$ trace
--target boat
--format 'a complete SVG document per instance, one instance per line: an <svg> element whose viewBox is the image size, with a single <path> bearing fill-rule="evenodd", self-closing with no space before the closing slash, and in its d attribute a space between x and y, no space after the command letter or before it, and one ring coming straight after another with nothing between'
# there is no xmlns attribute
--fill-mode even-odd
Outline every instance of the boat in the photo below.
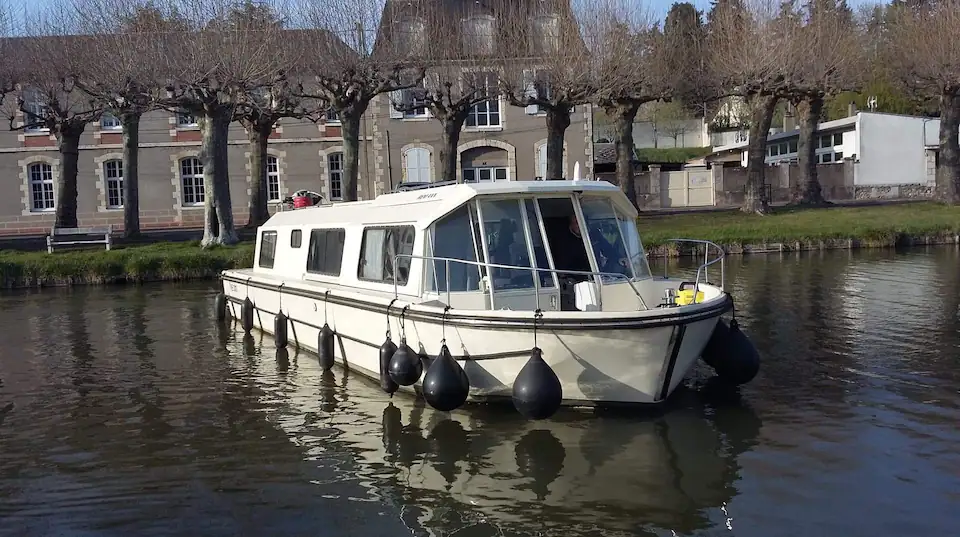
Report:
<svg viewBox="0 0 960 537"><path fill-rule="evenodd" d="M419 185L383 194L371 200L312 206L274 214L257 232L254 267L222 271L223 290L216 300L217 318L238 320L245 331L258 330L274 336L278 347L293 346L317 353L324 369L338 365L380 382L384 392L420 395L435 409L449 412L467 404L512 400L518 411L532 419L549 418L559 407L663 403L700 357L734 385L750 381L759 369L759 356L734 319L728 323L721 317L733 309L733 299L724 288L723 249L707 240L681 239L704 253L693 281L652 274L636 223L639 214L619 187L605 181L567 180Z"/></svg>

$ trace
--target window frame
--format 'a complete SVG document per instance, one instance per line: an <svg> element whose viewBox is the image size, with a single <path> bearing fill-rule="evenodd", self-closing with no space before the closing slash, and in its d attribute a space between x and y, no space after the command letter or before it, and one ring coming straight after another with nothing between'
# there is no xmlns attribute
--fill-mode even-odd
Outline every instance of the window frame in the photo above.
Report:
<svg viewBox="0 0 960 537"><path fill-rule="evenodd" d="M312 275L334 277L339 278L342 273L343 257L346 247L346 237L345 228L338 228L312 228L308 239L307 250L307 257L305 267L305 273ZM335 266L337 272L333 272L326 270L312 270L311 265L315 250L313 247L314 241L314 237L322 233L325 235L324 240L323 251L316 254L321 255L324 262L327 258L327 236L333 233L340 235L339 242L340 244L339 259ZM330 268L325 265L320 268Z"/></svg>
<svg viewBox="0 0 960 537"><path fill-rule="evenodd" d="M266 157L266 190L268 203L279 203L283 200L280 190L280 159L275 155L268 155ZM273 190L270 188L275 185L276 197L272 197ZM273 164L273 170L271 170L271 160Z"/></svg>
<svg viewBox="0 0 960 537"><path fill-rule="evenodd" d="M326 155L328 188L331 201L343 201L344 156L342 151L335 151ZM339 167L336 169L332 166L335 156L339 161ZM336 177L337 190L338 194L334 195L334 177Z"/></svg>
<svg viewBox="0 0 960 537"><path fill-rule="evenodd" d="M277 230L261 230L259 240L259 249L257 259L258 268L273 269L275 264L278 238L278 234ZM271 247L269 251L269 260L265 254L266 250L264 248L268 243L268 238L272 239L269 243ZM268 260L269 265L264 262Z"/></svg>
<svg viewBox="0 0 960 537"><path fill-rule="evenodd" d="M56 209L56 190L55 179L53 176L53 166L50 162L42 161L27 164L27 176L30 195L30 212L35 212L39 213L48 212L54 212ZM35 189L35 185L39 185L40 189L40 199L42 207L37 207L37 193ZM49 185L50 200L50 207L47 206L47 185ZM35 167L39 167L38 178L34 176L34 171Z"/></svg>
<svg viewBox="0 0 960 537"><path fill-rule="evenodd" d="M108 209L122 209L124 204L123 193L123 182L124 178L123 173L122 160L118 159L112 159L103 162L102 167L104 186L105 207ZM116 183L117 199L121 203L117 204L111 203L111 183ZM108 166L115 163L117 170L117 176L111 176L111 172L108 171Z"/></svg>
<svg viewBox="0 0 960 537"><path fill-rule="evenodd" d="M28 126L26 125L39 123L39 119L45 114L48 107L45 96L38 90L27 90L28 97L24 101L23 109L32 111L23 113L24 134L42 134L49 133L49 127L43 126Z"/></svg>
<svg viewBox="0 0 960 537"><path fill-rule="evenodd" d="M122 123L118 117L113 114L109 112L104 112L101 116L99 124L101 132L105 130L111 131L120 130L122 129Z"/></svg>
<svg viewBox="0 0 960 537"><path fill-rule="evenodd" d="M364 258L368 236L368 231L379 230L387 231L386 232L381 248L385 248L387 243L386 238L391 231L395 232L406 229L410 229L413 234L413 241L410 247L411 250L408 255L416 255L417 227L412 223L399 223L395 224L363 226L362 231L359 255L358 259L356 276L359 281L401 287L406 287L416 279L411 278L413 263L413 257L406 257L407 260L406 265L407 273L405 279L399 280L394 273L392 279L376 279L363 276L364 262ZM404 265L403 258L398 263L397 267L398 271ZM392 259L389 266L392 266ZM385 258L382 262L386 262Z"/></svg>
<svg viewBox="0 0 960 537"><path fill-rule="evenodd" d="M180 191L180 203L182 207L200 207L205 204L206 196L203 174L204 169L202 161L197 156L189 156L178 159L178 164ZM183 164L188 161L196 161L199 166L192 166L192 173L188 174L184 174ZM187 190L185 181L188 177L191 181L191 194L195 201L189 202L186 201ZM201 199L197 202L197 182L198 180L201 192Z"/></svg>
<svg viewBox="0 0 960 537"><path fill-rule="evenodd" d="M185 111L180 111L175 114L176 127L179 129L191 129L199 127L197 119L193 114Z"/></svg>
<svg viewBox="0 0 960 537"><path fill-rule="evenodd" d="M290 247L294 249L300 248L302 245L302 229L292 229L290 236Z"/></svg>
<svg viewBox="0 0 960 537"><path fill-rule="evenodd" d="M430 150L422 147L412 147L407 149L403 153L403 173L405 182L433 182L432 165L432 154ZM409 167L410 155L421 151L425 154L426 160L426 164L425 168L420 166L413 168ZM410 173L411 168L417 171L417 179L412 179ZM427 177L426 181L421 180L424 171Z"/></svg>

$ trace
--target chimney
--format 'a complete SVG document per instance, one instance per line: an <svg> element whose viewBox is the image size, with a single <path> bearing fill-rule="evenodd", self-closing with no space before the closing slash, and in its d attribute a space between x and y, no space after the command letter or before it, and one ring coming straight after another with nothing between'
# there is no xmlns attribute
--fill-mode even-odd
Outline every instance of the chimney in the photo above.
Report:
<svg viewBox="0 0 960 537"><path fill-rule="evenodd" d="M857 108L856 103L851 101L848 105L848 117L852 117L856 115L857 113Z"/></svg>

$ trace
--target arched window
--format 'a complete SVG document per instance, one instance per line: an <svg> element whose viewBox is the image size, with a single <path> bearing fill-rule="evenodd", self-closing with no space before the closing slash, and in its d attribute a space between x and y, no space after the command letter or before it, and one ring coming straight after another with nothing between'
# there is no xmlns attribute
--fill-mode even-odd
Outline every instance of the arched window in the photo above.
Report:
<svg viewBox="0 0 960 537"><path fill-rule="evenodd" d="M343 176L343 154L339 152L332 153L327 156L328 166L329 191L331 200L342 200Z"/></svg>
<svg viewBox="0 0 960 537"><path fill-rule="evenodd" d="M34 211L49 211L55 209L54 182L52 167L49 163L39 162L30 165L28 169L28 173L31 196L31 209Z"/></svg>
<svg viewBox="0 0 960 537"><path fill-rule="evenodd" d="M430 170L430 153L427 149L421 148L410 148L404 154L404 182L432 182Z"/></svg>
<svg viewBox="0 0 960 537"><path fill-rule="evenodd" d="M267 202L278 202L281 200L280 187L280 182L279 161L277 157L271 155L267 157L266 167L267 193Z"/></svg>
<svg viewBox="0 0 960 537"><path fill-rule="evenodd" d="M546 143L539 146L537 153L537 161L536 180L545 180L546 176L547 166L547 159L546 157L547 153L546 149L547 147Z"/></svg>
<svg viewBox="0 0 960 537"><path fill-rule="evenodd" d="M181 202L183 206L198 205L204 204L205 199L205 195L203 175L203 165L199 159L191 157L180 160L181 188Z"/></svg>
<svg viewBox="0 0 960 537"><path fill-rule="evenodd" d="M118 160L110 160L103 163L103 177L105 182L106 200L106 207L114 209L123 207L123 172L122 161Z"/></svg>

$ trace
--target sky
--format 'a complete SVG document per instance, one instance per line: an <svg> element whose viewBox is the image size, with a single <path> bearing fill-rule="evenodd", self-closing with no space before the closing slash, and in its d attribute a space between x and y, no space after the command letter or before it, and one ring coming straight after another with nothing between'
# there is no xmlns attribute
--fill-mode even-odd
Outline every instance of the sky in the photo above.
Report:
<svg viewBox="0 0 960 537"><path fill-rule="evenodd" d="M9 11L15 20L23 21L26 16L35 16L61 0L0 0ZM648 9L661 20L665 17L674 1L670 0L637 0L638 4ZM848 4L854 8L865 4L886 3L888 0L848 0ZM691 2L697 9L707 11L711 4L710 0L692 0ZM283 2L286 0L265 0L269 2ZM292 0L296 2L312 0ZM163 4L162 0L158 3ZM359 0L358 3L365 1Z"/></svg>

